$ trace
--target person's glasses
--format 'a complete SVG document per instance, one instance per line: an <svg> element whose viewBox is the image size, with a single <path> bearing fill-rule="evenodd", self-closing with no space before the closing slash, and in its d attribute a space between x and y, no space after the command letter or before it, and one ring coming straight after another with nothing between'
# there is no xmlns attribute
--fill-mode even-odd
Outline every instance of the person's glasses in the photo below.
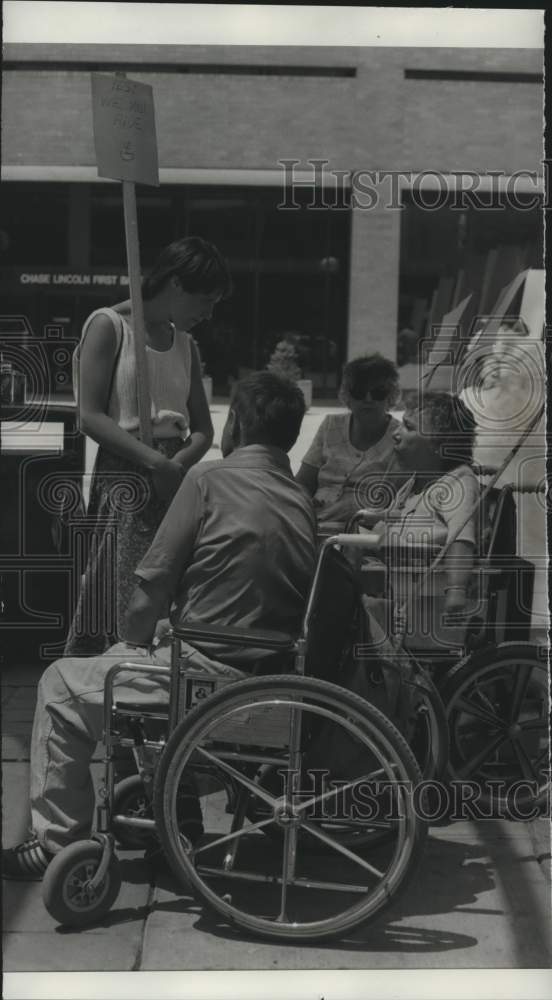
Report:
<svg viewBox="0 0 552 1000"><path fill-rule="evenodd" d="M368 389L363 393L351 392L351 397L357 401L371 401L380 402L386 400L392 391L390 385L377 385Z"/></svg>

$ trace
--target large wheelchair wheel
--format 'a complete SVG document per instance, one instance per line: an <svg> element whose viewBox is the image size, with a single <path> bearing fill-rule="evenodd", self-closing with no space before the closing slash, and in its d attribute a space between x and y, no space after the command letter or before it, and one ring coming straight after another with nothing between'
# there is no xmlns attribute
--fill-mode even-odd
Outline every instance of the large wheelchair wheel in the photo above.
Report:
<svg viewBox="0 0 552 1000"><path fill-rule="evenodd" d="M418 866L426 834L426 823L417 816L414 788L422 781L418 766L404 739L384 715L361 698L327 682L309 678L280 676L244 680L227 686L195 708L173 733L160 760L154 795L154 810L159 836L176 878L188 892L190 888L227 923L265 938L318 941L340 936L381 913L402 891ZM205 835L195 847L181 834L177 812L178 790L199 767L219 774L221 788L230 776L241 793L233 819L225 813L222 802L202 800ZM374 820L394 834L369 854L341 842L344 826L353 831L372 826ZM278 796L255 781L253 770L264 765L275 765L284 775L284 793ZM252 823L247 820L249 796L269 807L269 816ZM283 831L280 841L262 836L263 828L274 823ZM313 852L308 844L314 837L328 848L324 855ZM331 770L330 756L340 746L339 767ZM325 749L326 765L320 768L320 748Z"/></svg>
<svg viewBox="0 0 552 1000"><path fill-rule="evenodd" d="M463 661L447 675L442 692L449 724L450 748L448 775L453 781L476 784L474 803L481 803L483 816L494 808L501 815L512 815L516 818L530 818L526 807L536 807L546 801L549 784L547 769L549 750L549 707L547 653L545 648L527 643L506 643L479 651Z"/></svg>

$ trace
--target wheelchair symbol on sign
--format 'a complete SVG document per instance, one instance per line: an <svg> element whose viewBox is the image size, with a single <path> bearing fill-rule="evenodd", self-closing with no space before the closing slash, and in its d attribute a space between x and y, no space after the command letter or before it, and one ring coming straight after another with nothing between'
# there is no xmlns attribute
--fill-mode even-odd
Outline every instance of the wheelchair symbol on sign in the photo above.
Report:
<svg viewBox="0 0 552 1000"><path fill-rule="evenodd" d="M192 683L190 695L189 708L207 698L215 690L215 683L206 683L202 682L200 683Z"/></svg>

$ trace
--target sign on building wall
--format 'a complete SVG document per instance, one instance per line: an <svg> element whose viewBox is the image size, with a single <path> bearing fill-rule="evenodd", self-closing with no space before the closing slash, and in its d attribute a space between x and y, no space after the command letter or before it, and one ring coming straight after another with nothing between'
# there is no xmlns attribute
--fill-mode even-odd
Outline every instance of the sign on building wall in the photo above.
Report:
<svg viewBox="0 0 552 1000"><path fill-rule="evenodd" d="M152 87L121 76L92 73L93 130L99 177L159 186L158 161Z"/></svg>

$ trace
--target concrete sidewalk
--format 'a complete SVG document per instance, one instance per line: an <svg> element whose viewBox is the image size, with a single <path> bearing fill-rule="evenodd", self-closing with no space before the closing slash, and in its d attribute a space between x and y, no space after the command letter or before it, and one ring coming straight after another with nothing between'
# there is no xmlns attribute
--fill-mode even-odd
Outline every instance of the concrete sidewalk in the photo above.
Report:
<svg viewBox="0 0 552 1000"><path fill-rule="evenodd" d="M545 876L547 822L523 823L487 821L478 823L460 822L432 829L419 878L405 894L390 917L362 928L336 944L304 947L263 942L237 934L202 911L200 904L176 891L169 876L154 877L138 853L120 852L124 885L113 909L99 925L82 931L60 930L43 908L40 883L3 883L4 931L4 972L88 971L305 969L492 968L544 969L550 966L550 888ZM4 844L10 845L25 836L28 825L28 749L39 667L8 670L3 675L3 802ZM101 764L95 763L92 770L97 778Z"/></svg>

